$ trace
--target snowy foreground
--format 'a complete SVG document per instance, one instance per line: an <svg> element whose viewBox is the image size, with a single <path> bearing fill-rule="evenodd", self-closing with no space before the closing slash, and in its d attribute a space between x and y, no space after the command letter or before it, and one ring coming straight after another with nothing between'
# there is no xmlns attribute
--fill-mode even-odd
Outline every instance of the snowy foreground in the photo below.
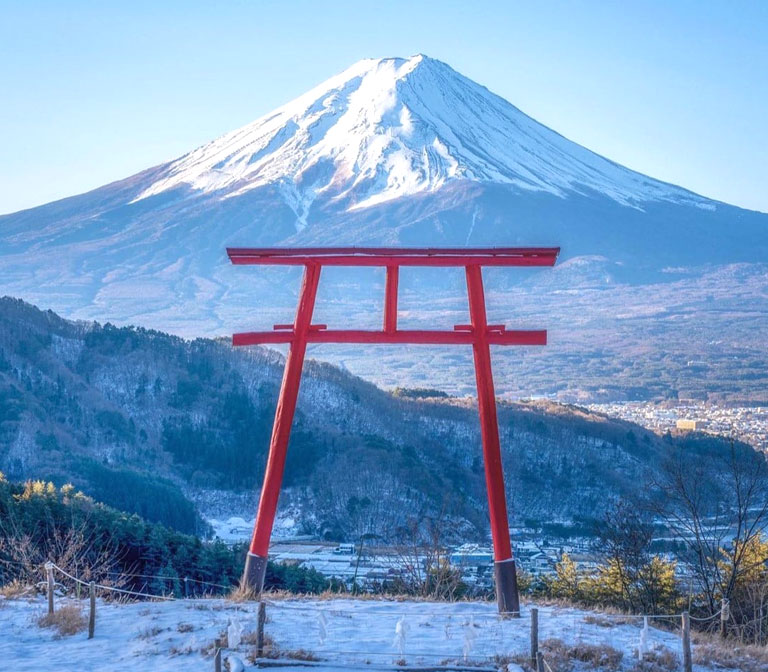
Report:
<svg viewBox="0 0 768 672"><path fill-rule="evenodd" d="M462 664L519 672L521 668L508 660L515 655L526 655L529 650L530 612L526 606L520 619L500 619L492 603L442 603L339 599L322 600L281 599L268 602L265 634L275 656L289 664L281 670L317 670L392 669L398 664L413 668L444 665L463 670ZM228 629L230 646L224 651L225 671L228 656L231 670L240 670L239 660L249 669L257 669L248 657L255 649L258 604L209 599L123 604L98 603L95 638L89 642L86 631L63 637L50 628L41 628L36 621L47 611L44 598L0 599L0 659L5 669L17 671L66 670L129 670L180 671L213 670L212 642ZM638 646L680 657L681 645L677 634L650 627L643 635L642 619L598 614L575 609L540 606L540 641L558 637L567 644L606 644L622 652L621 670L632 670L637 662ZM58 597L57 608L72 603ZM318 662L302 662L298 657L313 658ZM596 668L582 664L581 670Z"/></svg>

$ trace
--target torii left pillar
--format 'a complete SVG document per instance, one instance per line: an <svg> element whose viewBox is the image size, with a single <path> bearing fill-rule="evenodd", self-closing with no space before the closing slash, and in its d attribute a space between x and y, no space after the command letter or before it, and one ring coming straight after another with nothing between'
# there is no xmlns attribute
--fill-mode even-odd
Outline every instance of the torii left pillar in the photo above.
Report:
<svg viewBox="0 0 768 672"><path fill-rule="evenodd" d="M276 513L291 427L297 400L307 343L330 343L472 345L475 368L486 484L494 552L497 602L501 613L519 615L519 600L515 565L510 540L490 350L490 345L546 345L546 331L507 330L503 325L488 325L482 276L482 266L553 266L560 248L443 248L234 248L227 251L234 264L303 265L305 269L295 319L293 325L275 325L275 331L235 334L233 345L289 343L289 347L272 434L268 460L252 539L244 571L242 586L257 597L263 589L271 533ZM457 266L465 268L471 325L455 325L453 331L421 330L402 330L397 327L398 272L400 266ZM386 267L385 307L382 330L329 330L323 325L312 325L312 317L322 265Z"/></svg>
<svg viewBox="0 0 768 672"><path fill-rule="evenodd" d="M287 453L287 448L298 396L302 370L320 274L320 265L308 264L305 268L296 315L293 327L294 333L286 360L271 438L268 457L253 534L244 569L243 584L256 594L260 594L263 588L267 564L269 544L277 508Z"/></svg>

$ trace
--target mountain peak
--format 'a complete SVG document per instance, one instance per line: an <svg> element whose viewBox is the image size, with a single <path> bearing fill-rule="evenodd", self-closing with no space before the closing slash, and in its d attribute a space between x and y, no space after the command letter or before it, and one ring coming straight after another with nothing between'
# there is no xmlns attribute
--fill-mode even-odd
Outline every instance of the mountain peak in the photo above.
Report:
<svg viewBox="0 0 768 672"><path fill-rule="evenodd" d="M275 185L296 213L298 231L306 225L308 212L318 198L334 200L351 211L422 192L434 192L453 180L505 184L524 191L544 191L564 198L571 192L586 194L598 192L622 204L637 208L648 201L686 202L708 208L710 202L691 193L628 170L568 140L522 113L518 108L439 61L420 54L407 58L364 59L267 115L168 164L135 201L178 187L191 188L193 192L211 192L226 199L266 185Z"/></svg>

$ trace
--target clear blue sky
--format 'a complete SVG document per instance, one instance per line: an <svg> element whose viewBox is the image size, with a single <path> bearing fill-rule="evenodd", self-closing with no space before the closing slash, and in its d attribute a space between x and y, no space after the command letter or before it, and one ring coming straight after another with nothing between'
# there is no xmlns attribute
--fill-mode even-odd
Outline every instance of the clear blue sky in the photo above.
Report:
<svg viewBox="0 0 768 672"><path fill-rule="evenodd" d="M768 210L768 1L711 2L704 0L597 2L307 2L78 2L0 2L0 212L9 212L88 190L180 155L221 134L249 122L364 57L427 54L441 60L511 101L525 112L573 140L631 168L743 207Z"/></svg>

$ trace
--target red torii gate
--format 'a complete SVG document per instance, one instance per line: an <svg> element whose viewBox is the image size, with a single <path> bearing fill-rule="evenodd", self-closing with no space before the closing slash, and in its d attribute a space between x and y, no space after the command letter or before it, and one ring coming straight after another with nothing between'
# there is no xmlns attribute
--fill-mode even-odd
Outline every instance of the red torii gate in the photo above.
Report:
<svg viewBox="0 0 768 672"><path fill-rule="evenodd" d="M395 344L472 345L473 349L486 483L494 551L496 590L499 612L519 614L519 600L514 559L511 549L490 352L490 345L546 345L546 330L529 331L507 330L504 325L488 325L482 274L482 266L554 266L560 248L346 248L226 248L229 257L234 265L300 265L305 267L294 324L274 325L274 331L240 333L233 336L234 346L290 343L278 401L259 506L242 582L244 588L259 596L263 588L270 539L277 507L307 343L362 343ZM421 330L401 330L397 327L398 278L400 266L437 267L465 267L471 324L454 326L453 331ZM321 266L373 266L386 268L383 330L338 330L311 324Z"/></svg>

